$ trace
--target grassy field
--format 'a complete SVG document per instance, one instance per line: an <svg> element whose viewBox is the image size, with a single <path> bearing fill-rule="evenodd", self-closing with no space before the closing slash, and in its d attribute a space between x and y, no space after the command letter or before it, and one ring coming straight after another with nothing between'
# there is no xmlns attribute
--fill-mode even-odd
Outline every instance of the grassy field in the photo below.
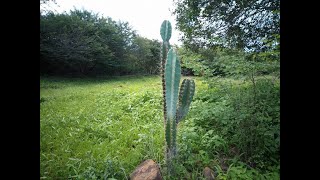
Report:
<svg viewBox="0 0 320 180"><path fill-rule="evenodd" d="M159 76L133 76L94 79L40 78L40 175L41 179L106 179L110 178L121 179L127 179L131 172L145 159L154 159L163 169L164 161L164 141L161 80ZM243 84L240 80L222 79L223 83L218 82L218 86L210 88L198 78L195 78L196 90L194 101L191 105L190 112L184 121L179 124L178 135L178 146L180 150L179 163L177 170L180 177L187 175L191 179L201 179L201 172L206 165L216 170L219 179L278 179L280 167L266 165L270 170L262 171L250 168L240 161L238 156L234 155L230 156L228 164L229 170L223 170L220 159L220 154L228 154L230 143L242 141L238 144L246 143L240 138L247 139L246 132L236 130L230 134L233 126L238 127L236 123L247 122L238 118L237 111L242 114L249 114L248 109L234 111L231 106L232 102L247 103L242 100L246 95L248 90L234 89L242 84L245 89L248 83ZM261 120L261 127L265 129L278 127L278 115L271 115L278 109L265 110L264 106L277 108L277 91L269 90L267 99L275 100L266 103L259 106L266 115L275 117L271 125L267 125L267 118ZM273 136L257 134L255 139L264 141L273 147ZM227 84L237 85L226 90ZM265 91L269 85L259 88ZM269 162L268 158L263 162ZM225 123L230 123L227 127Z"/></svg>
<svg viewBox="0 0 320 180"><path fill-rule="evenodd" d="M164 141L163 121L161 101L161 81L160 77L131 77L93 80L91 79L84 80L80 79L61 79L41 78L40 85L40 95L41 155L40 153L41 175L42 179L48 178L53 179L73 177L83 179L91 179L109 177L126 178L142 160L149 158L156 160L159 164L163 163Z"/></svg>

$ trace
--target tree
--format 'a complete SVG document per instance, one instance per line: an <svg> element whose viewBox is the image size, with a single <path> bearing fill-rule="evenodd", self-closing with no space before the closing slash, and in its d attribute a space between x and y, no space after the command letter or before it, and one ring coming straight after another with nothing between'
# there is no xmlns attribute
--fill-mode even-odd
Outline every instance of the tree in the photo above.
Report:
<svg viewBox="0 0 320 180"><path fill-rule="evenodd" d="M109 74L119 71L124 64L122 61L124 56L124 50L126 41L126 37L121 33L121 29L118 28L117 23L110 18L99 18L97 14L84 10L75 10L70 12L70 14L55 14L51 12L40 16L40 63L42 71L57 74L64 74L68 73L77 74L82 74L86 75L92 72L96 74L102 73Z"/></svg>
<svg viewBox="0 0 320 180"><path fill-rule="evenodd" d="M194 49L201 47L212 47L217 45L221 45L232 48L245 49L258 52L271 50L275 45L279 44L279 39L277 35L280 33L280 0L214 0L175 0L176 8L173 13L176 15L177 22L177 26L185 35L181 38L187 46Z"/></svg>
<svg viewBox="0 0 320 180"><path fill-rule="evenodd" d="M154 74L158 72L159 58L159 42L138 36L127 22L115 22L110 17L106 18L85 10L79 10L75 9L67 13L58 14L53 12L48 12L44 14L40 14L40 71L42 74L63 75L69 74L74 75L96 75L100 74L107 75L117 75L137 73Z"/></svg>
<svg viewBox="0 0 320 180"><path fill-rule="evenodd" d="M133 43L132 43L130 52L128 53L130 57L129 58L129 62L128 67L132 67L130 69L136 73L155 74L159 73L159 60L160 52L159 45L160 47L160 42L156 40L151 40L140 36L136 36L133 40Z"/></svg>

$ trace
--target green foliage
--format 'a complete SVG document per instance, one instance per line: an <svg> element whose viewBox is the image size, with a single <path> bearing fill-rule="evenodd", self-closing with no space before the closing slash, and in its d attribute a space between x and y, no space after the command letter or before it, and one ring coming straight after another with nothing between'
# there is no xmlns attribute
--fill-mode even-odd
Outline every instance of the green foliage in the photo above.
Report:
<svg viewBox="0 0 320 180"><path fill-rule="evenodd" d="M42 74L59 75L110 75L133 74L154 74L158 73L157 63L160 51L159 48L159 42L155 40L151 40L138 36L135 31L131 28L127 22L116 22L109 17L105 18L91 12L84 10L75 10L68 12L70 13L57 14L50 12L40 15L40 71Z"/></svg>
<svg viewBox="0 0 320 180"><path fill-rule="evenodd" d="M75 78L71 79L61 78L41 78L40 83L40 98L42 101L40 104L40 177L50 179L106 179L110 178L121 179L126 179L129 175L142 160L150 158L162 164L163 158L163 149L164 129L161 121L162 117L161 110L161 95L159 91L161 87L158 77L141 77L128 77L108 79L85 79Z"/></svg>
<svg viewBox="0 0 320 180"><path fill-rule="evenodd" d="M198 86L198 92L193 103L193 107L187 120L183 122L179 128L183 133L178 139L180 150L177 164L184 167L187 172L191 173L193 168L208 166L216 170L218 179L279 179L280 149L280 88L279 84L280 72L280 52L279 35L271 34L264 40L262 48L245 51L234 48L225 43L210 45L211 41L204 41L202 45L207 44L203 48L198 44L197 35L194 34L192 41L185 40L184 45L178 51L181 58L182 68L192 70L193 74L205 77L204 86ZM189 24L190 34L194 33L198 30ZM196 5L191 2L186 7ZM205 37L199 32L198 37ZM204 28L203 31L209 30L211 28ZM188 13L194 13L191 9ZM255 53L252 50L259 50Z"/></svg>
<svg viewBox="0 0 320 180"><path fill-rule="evenodd" d="M234 0L207 1L197 0L175 0L176 7L173 13L176 15L177 25L178 29L183 32L183 38L184 44L191 48L206 47L211 47L219 45L226 47L241 49L247 48L256 52L267 51L274 48L279 41L274 35L280 33L280 1L266 0L261 1L251 0L238 1Z"/></svg>
<svg viewBox="0 0 320 180"><path fill-rule="evenodd" d="M143 159L151 158L158 162L164 179L201 179L203 168L207 166L214 170L215 176L219 179L279 179L280 168L279 163L280 131L279 102L279 82L270 78L261 77L257 78L257 97L260 104L253 106L253 99L250 95L254 91L251 82L224 78L214 79L209 83L202 78L194 78L197 88L188 115L177 126L177 142L178 152L172 163L175 171L175 176L168 176L165 170L163 138L165 140L164 127L162 121L162 101L160 77L126 77L107 79L92 79L40 78L40 178L55 179L61 178L80 179L127 179L129 175ZM251 120L254 111L255 121ZM251 150L250 143L254 146Z"/></svg>
<svg viewBox="0 0 320 180"><path fill-rule="evenodd" d="M280 91L278 82L273 82L272 78L262 78L257 80L255 87L249 81L237 81L233 82L227 81L215 81L211 84L213 88L209 88L198 93L193 104L194 107L191 113L194 118L194 126L198 126L206 130L209 134L203 137L207 139L209 135L218 147L210 146L210 140L203 141L209 143L206 146L212 148L211 155L214 156L220 153L226 153L232 156L238 156L243 161L254 167L265 168L273 164L279 163L280 133L280 113L279 109L280 103L279 96ZM220 137L224 139L220 143L225 141L229 152L227 152L225 147L219 145L219 141ZM215 138L215 135L220 136ZM251 95L255 93L255 96Z"/></svg>
<svg viewBox="0 0 320 180"><path fill-rule="evenodd" d="M40 54L41 58L40 62L41 66L40 69L42 73L59 74L71 73L76 74L87 74L93 70L98 71L107 70L111 70L116 67L115 64L121 57L122 46L123 42L116 32L117 30L116 24L110 19L98 18L98 15L84 10L84 11L75 10L70 12L70 14L57 14L49 13L40 17ZM101 37L114 36L113 40ZM116 48L118 52L114 52Z"/></svg>
<svg viewBox="0 0 320 180"><path fill-rule="evenodd" d="M197 176L198 170L202 172L203 168L207 166L216 172L215 176L219 179L279 179L280 149L280 142L279 89L279 81L275 81L270 77L258 77L256 84L256 98L260 104L254 104L254 99L252 95L254 90L250 81L229 79L224 78L214 79L210 82L197 80L197 90L191 110L186 120L180 123L177 141L179 146L179 153L175 161L176 177L194 176L201 177L201 174Z"/></svg>
<svg viewBox="0 0 320 180"><path fill-rule="evenodd" d="M183 46L178 49L178 50L181 60L181 64L182 70L188 71L186 70L191 70L194 75L198 76L202 76L208 73L207 71L208 67L201 62L202 58L200 54L199 53L195 53L189 50L188 50Z"/></svg>
<svg viewBox="0 0 320 180"><path fill-rule="evenodd" d="M159 72L158 62L159 60L160 52L159 48L160 42L156 40L151 40L139 36L135 36L137 37L134 37L132 43L129 48L126 52L125 58L126 62L125 67L126 67L126 71L131 74L158 74Z"/></svg>
<svg viewBox="0 0 320 180"><path fill-rule="evenodd" d="M259 171L255 169L248 168L242 163L239 163L235 164L231 164L227 172L223 172L223 171L218 165L217 168L218 174L217 178L220 179L226 180L229 179L254 180L255 179L268 180L268 179L272 180L276 179L280 179L279 168L275 167L271 169L271 172L264 173Z"/></svg>
<svg viewBox="0 0 320 180"><path fill-rule="evenodd" d="M251 77L254 72L254 76L261 75L272 75L279 76L280 68L280 61L279 50L277 50L259 53L253 53L245 52L223 48L200 49L196 52L190 51L183 45L178 51L181 58L182 68L191 69L193 73L198 76L203 76L207 77L218 76L225 77L242 78Z"/></svg>

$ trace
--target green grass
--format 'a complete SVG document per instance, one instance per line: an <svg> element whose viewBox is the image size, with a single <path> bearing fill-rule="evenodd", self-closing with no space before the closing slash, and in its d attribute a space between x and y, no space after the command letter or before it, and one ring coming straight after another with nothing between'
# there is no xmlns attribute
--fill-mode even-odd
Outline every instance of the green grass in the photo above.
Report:
<svg viewBox="0 0 320 180"><path fill-rule="evenodd" d="M107 177L113 177L119 179L125 179L142 160L149 158L156 160L161 165L163 162L163 144L164 137L162 115L160 77L153 77L130 77L110 79L102 79L96 80L88 79L84 80L78 79L61 79L42 78L40 81L40 121L41 129L40 143L41 147L40 162L41 178L55 179L72 177L80 179L101 179Z"/></svg>
<svg viewBox="0 0 320 180"><path fill-rule="evenodd" d="M109 178L122 179L127 179L131 172L145 159L153 159L159 164L164 179L171 179L165 175L164 148L164 134L162 104L162 95L161 80L159 76L128 76L120 77L90 79L64 78L40 78L40 179L105 179ZM229 167L228 171L221 170L220 157L216 152L222 151L224 147L229 151L228 144L241 132L236 129L229 133L232 123L242 123L230 104L240 103L244 109L238 113L247 113L246 98L242 92L247 92L246 88L251 83L229 78L218 79L213 83L206 84L199 78L195 78L196 90L194 100L191 105L190 112L178 127L178 146L180 152L176 168L178 179L182 177L188 177L192 179L201 179L202 170L206 166L214 169L220 179L278 179L279 171L277 164L263 171L257 168L248 168L246 164L239 162L237 156L230 156ZM277 100L276 93L262 92L262 99ZM278 108L272 101L260 106ZM258 90L269 90L263 86ZM266 124L261 115L262 125ZM270 113L278 111L270 109ZM264 108L262 112L267 112ZM246 134L242 134L245 139Z"/></svg>

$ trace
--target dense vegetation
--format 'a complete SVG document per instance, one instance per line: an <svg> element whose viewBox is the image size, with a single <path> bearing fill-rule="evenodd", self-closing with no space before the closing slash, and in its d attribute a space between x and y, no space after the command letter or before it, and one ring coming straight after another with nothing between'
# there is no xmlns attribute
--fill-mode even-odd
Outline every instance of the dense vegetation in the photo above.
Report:
<svg viewBox="0 0 320 180"><path fill-rule="evenodd" d="M40 162L41 177L52 179L72 177L82 179L102 179L106 177L120 179L127 177L142 160L149 158L153 159L163 167L164 163L164 129L163 125L161 80L159 76L147 77L126 77L120 78L94 79L40 78L40 123L41 127L40 142L41 147ZM264 179L278 179L279 171L279 81L273 81L269 78L258 79L257 89L258 104L253 104L252 93L252 85L239 80L224 78L216 81L213 87L199 78L195 79L197 89L189 113L184 121L179 122L178 139L179 162L176 167L177 177L191 176L200 178L204 167L208 166L214 170L221 179L235 177L231 179Z"/></svg>
<svg viewBox="0 0 320 180"><path fill-rule="evenodd" d="M231 48L247 49L257 51L267 51L271 48L270 43L279 43L280 23L280 0L224 0L214 1L192 0L174 0L176 6L174 13L176 16L178 28L183 32L183 40L186 45L190 47L213 47L219 45Z"/></svg>
<svg viewBox="0 0 320 180"><path fill-rule="evenodd" d="M178 164L183 164L180 169L184 172L190 171L195 168L200 172L204 166L215 167L214 169L219 172L227 172L227 174L217 174L221 179L229 177L228 179L279 179L280 158L279 150L280 152L280 102L279 98L280 92L278 80L273 81L271 77L265 77L258 80L255 85L245 81L230 79L220 79L208 84L197 92L189 117L185 122L179 133L182 144L180 148L181 154L181 158ZM264 175L258 174L263 172Z"/></svg>
<svg viewBox="0 0 320 180"><path fill-rule="evenodd" d="M165 130L163 124L164 119L160 70L161 43L156 40L151 40L138 35L130 26L128 22L116 22L109 17L105 18L95 13L84 10L73 10L68 13L57 14L49 11L40 13L40 179L106 179L110 178L125 179L144 159L152 159L159 164L164 179L201 179L203 169L207 166L214 170L217 179L280 179L280 68L279 1L222 1L176 0L175 14L177 19L177 26L182 33L183 46L175 47L181 61L181 74L194 80L196 89L188 115L178 124L177 141L177 157L174 161L175 174L168 176L165 170ZM49 0L41 0L44 5ZM134 75L120 77L116 75Z"/></svg>
<svg viewBox="0 0 320 180"><path fill-rule="evenodd" d="M159 63L159 49L160 43L156 40L150 40L140 36L135 33L130 26L128 22L114 22L111 17L105 18L85 10L75 10L68 13L58 14L51 12L40 14L40 73L52 75L70 75L74 76L83 75L112 75L135 74L155 74L159 73L158 69Z"/></svg>
<svg viewBox="0 0 320 180"><path fill-rule="evenodd" d="M136 165L146 158L151 158L158 162L163 162L163 140L164 138L161 105L160 78L154 77L128 77L124 78L100 79L75 79L59 78L41 78L40 85L40 126L41 131L40 136L41 153L40 154L40 174L41 178L58 179L76 178L83 179L102 179L106 177L122 179L129 175Z"/></svg>

